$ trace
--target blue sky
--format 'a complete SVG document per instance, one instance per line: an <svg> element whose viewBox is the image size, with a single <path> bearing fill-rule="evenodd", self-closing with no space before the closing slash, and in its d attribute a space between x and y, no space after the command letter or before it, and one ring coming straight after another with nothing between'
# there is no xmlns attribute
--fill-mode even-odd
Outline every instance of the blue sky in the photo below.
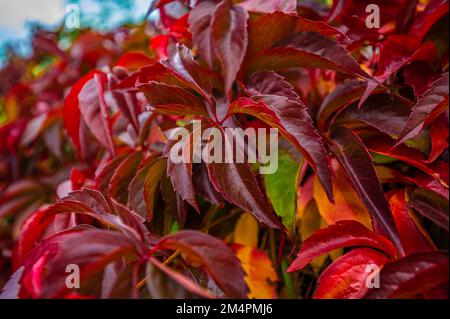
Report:
<svg viewBox="0 0 450 319"><path fill-rule="evenodd" d="M28 37L30 29L26 27L28 22L37 21L50 28L59 24L63 21L66 9L66 5L71 2L68 0L0 0L0 47L3 47L5 43L13 42L20 52L26 53L29 45ZM87 24L97 18L103 9L102 7L115 2L120 2L120 0L106 0L102 1L88 0L80 0L80 13L82 17L82 27L83 21ZM136 19L143 17L151 1L152 0L132 0L133 10L125 12L113 11L109 17L109 21L115 21L120 22L124 16ZM2 57L0 51L0 63ZM96 27L94 24L89 26Z"/></svg>

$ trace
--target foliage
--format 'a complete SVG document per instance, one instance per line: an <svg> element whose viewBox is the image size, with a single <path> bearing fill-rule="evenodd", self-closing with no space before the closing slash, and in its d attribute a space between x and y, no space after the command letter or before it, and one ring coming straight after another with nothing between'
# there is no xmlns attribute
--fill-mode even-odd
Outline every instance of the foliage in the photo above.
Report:
<svg viewBox="0 0 450 319"><path fill-rule="evenodd" d="M108 34L86 29L77 31L68 50L61 49L57 43L68 36L63 30L55 32L37 30L33 39L33 56L24 59L12 54L0 75L0 287L4 287L1 297L16 298L312 298L448 298L448 1L371 1L381 6L381 29L368 29L365 25L365 1L333 1L331 7L319 2L312 6L291 1L225 0L181 1L176 13L166 9L171 0L159 0L150 10L159 10L159 21L121 27ZM173 163L168 156L174 143L166 137L177 127L186 127L191 133L184 149L194 148L194 119L203 121L202 128L277 128L280 135L279 169L274 175L262 175L248 163ZM80 267L81 288L68 288L66 266L74 264ZM369 289L366 284L372 265L380 269L380 289Z"/></svg>

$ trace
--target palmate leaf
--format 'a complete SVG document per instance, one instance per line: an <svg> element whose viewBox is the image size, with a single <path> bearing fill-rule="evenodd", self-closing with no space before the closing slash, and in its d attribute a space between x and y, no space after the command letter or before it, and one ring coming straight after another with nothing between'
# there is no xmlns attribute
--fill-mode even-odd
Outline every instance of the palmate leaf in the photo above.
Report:
<svg viewBox="0 0 450 319"><path fill-rule="evenodd" d="M325 189L329 198L332 199L331 177L328 165L328 159L324 140L320 134L314 126L305 106L300 100L298 96L289 84L284 81L282 77L272 72L263 72L255 74L248 88L251 98L239 98L230 105L229 113L233 114L242 113L251 115L265 122L271 126L279 129L280 133L296 147L303 155L317 173L321 182Z"/></svg>

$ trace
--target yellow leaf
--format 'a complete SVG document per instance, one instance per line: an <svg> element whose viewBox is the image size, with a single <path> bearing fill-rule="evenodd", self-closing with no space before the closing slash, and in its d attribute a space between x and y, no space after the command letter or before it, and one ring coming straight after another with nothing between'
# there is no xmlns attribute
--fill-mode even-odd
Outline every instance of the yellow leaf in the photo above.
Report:
<svg viewBox="0 0 450 319"><path fill-rule="evenodd" d="M333 188L335 204L333 204L329 201L316 176L314 183L314 197L320 214L328 224L332 224L342 220L354 220L359 222L366 226L367 228L372 229L370 216L367 210L346 178L345 173L336 160L332 161Z"/></svg>
<svg viewBox="0 0 450 319"><path fill-rule="evenodd" d="M249 213L243 213L240 217L236 224L233 235L233 241L234 243L248 246L257 248L258 244L258 236L259 228L258 221Z"/></svg>
<svg viewBox="0 0 450 319"><path fill-rule="evenodd" d="M270 299L277 298L276 287L276 283L278 279L275 270L273 269L271 261L265 252L252 247L236 244L232 244L232 247L241 263L242 266L246 274L245 280L249 289L248 298L263 299Z"/></svg>

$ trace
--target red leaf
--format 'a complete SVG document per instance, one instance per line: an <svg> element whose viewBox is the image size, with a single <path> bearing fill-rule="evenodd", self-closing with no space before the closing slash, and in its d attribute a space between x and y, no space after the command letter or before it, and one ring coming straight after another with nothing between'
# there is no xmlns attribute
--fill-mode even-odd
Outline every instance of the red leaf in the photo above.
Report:
<svg viewBox="0 0 450 319"><path fill-rule="evenodd" d="M194 59L190 50L183 45L177 45L177 49L176 53L169 62L171 68L185 79L195 86L196 90L206 99L209 100L213 89L223 90L223 86L222 79L213 71L198 64Z"/></svg>
<svg viewBox="0 0 450 319"><path fill-rule="evenodd" d="M252 58L263 50L268 49L278 42L295 33L303 31L313 31L321 34L325 36L331 36L340 34L340 31L321 21L315 21L304 18L296 14L290 14L282 12L273 12L273 13L256 16L252 15L248 22L248 58L252 59ZM273 1L265 1L267 4L272 5Z"/></svg>
<svg viewBox="0 0 450 319"><path fill-rule="evenodd" d="M416 37L405 36L401 35L391 35L383 44L379 54L379 60L376 79L383 82L407 64L413 61L421 60L431 62L437 57L437 51L435 45L431 42L427 42L419 47L420 43Z"/></svg>
<svg viewBox="0 0 450 319"><path fill-rule="evenodd" d="M66 283L67 274L66 266L70 264L77 264L80 268L81 285L87 281L90 277L99 272L109 263L129 253L134 253L133 245L122 235L118 232L104 230L88 229L79 229L60 233L51 237L43 242L30 252L25 262L25 267L24 276L29 277L33 281L38 283L34 292L38 295L35 297L49 298L60 297L67 290ZM41 263L39 270L45 268L45 271L40 271L33 273L33 266ZM43 255L47 258L42 259Z"/></svg>
<svg viewBox="0 0 450 319"><path fill-rule="evenodd" d="M353 80L349 80L338 86L328 95L324 98L320 107L317 118L317 127L322 131L326 131L333 122L332 115L336 113L338 114L351 104L361 99L361 98L365 92L367 86L367 82L354 79ZM371 94L373 95L387 92L385 88L378 86Z"/></svg>
<svg viewBox="0 0 450 319"><path fill-rule="evenodd" d="M342 111L335 117L333 125L338 126L345 126L349 128L355 127L358 128L365 124L374 128L391 136L398 136L406 122L410 111L410 104L408 100L387 94L376 94L378 95L371 96L360 106L353 104Z"/></svg>
<svg viewBox="0 0 450 319"><path fill-rule="evenodd" d="M105 99L104 93L107 82L106 74L99 72L94 72L91 78L86 81L80 90L78 95L79 109L82 116L86 124L97 139L109 152L113 157L115 154L115 148L111 131L111 124L109 120L108 109Z"/></svg>
<svg viewBox="0 0 450 319"><path fill-rule="evenodd" d="M262 0L239 0L238 5L244 8L249 11L252 11L268 13L277 12L296 13L297 1L295 0L276 0L272 1Z"/></svg>
<svg viewBox="0 0 450 319"><path fill-rule="evenodd" d="M415 252L430 251L434 251L435 248L425 231L414 217L409 209L405 196L405 190L400 190L398 191L392 191L388 193L388 195L391 210L404 248L407 255Z"/></svg>
<svg viewBox="0 0 450 319"><path fill-rule="evenodd" d="M435 23L448 12L449 8L448 0L434 0L428 4L424 10L416 15L408 32L408 36L417 38L420 42L423 38Z"/></svg>
<svg viewBox="0 0 450 319"><path fill-rule="evenodd" d="M24 260L29 251L32 249L35 244L39 242L49 226L55 220L52 218L48 218L44 220L44 216L48 213L46 209L41 209L34 213L26 219L21 228L20 236L16 244L14 252L13 265L13 269L17 270L23 263Z"/></svg>
<svg viewBox="0 0 450 319"><path fill-rule="evenodd" d="M395 146L400 145L405 141L418 135L424 127L424 122L428 114L437 108L443 108L442 103L448 108L449 82L449 76L446 72L442 77L433 83L431 88L421 96L412 110L407 123L397 140Z"/></svg>
<svg viewBox="0 0 450 319"><path fill-rule="evenodd" d="M124 53L117 61L115 65L116 66L120 66L128 68L128 69L133 71L138 69L144 66L154 63L154 60L147 56L144 52L140 51L131 51Z"/></svg>
<svg viewBox="0 0 450 319"><path fill-rule="evenodd" d="M211 24L212 42L216 51L217 56L221 64L224 83L225 94L228 95L246 53L248 39L247 30L247 24L248 14L246 10L238 6L233 6L231 0L222 0L216 7Z"/></svg>
<svg viewBox="0 0 450 319"><path fill-rule="evenodd" d="M430 154L428 158L425 162L428 163L434 162L448 147L449 131L449 118L448 114L439 116L432 124L430 128L431 148Z"/></svg>
<svg viewBox="0 0 450 319"><path fill-rule="evenodd" d="M129 155L118 165L113 174L109 183L109 195L116 200L121 203L126 203L128 198L128 186L133 178L136 172L141 161L143 156L142 152L134 152Z"/></svg>
<svg viewBox="0 0 450 319"><path fill-rule="evenodd" d="M370 151L398 159L419 169L433 177L439 179L445 186L447 183L444 170L434 167L426 162L426 159L423 153L416 149L402 144L397 146L394 149L394 140L386 135L378 135L364 138L364 144Z"/></svg>
<svg viewBox="0 0 450 319"><path fill-rule="evenodd" d="M146 284L152 299L181 299L192 298L191 293L195 296L199 296L205 298L213 298L214 296L207 290L200 287L193 281L186 276L173 270L156 259L151 257L146 269L147 277ZM162 276L163 273L167 276Z"/></svg>
<svg viewBox="0 0 450 319"><path fill-rule="evenodd" d="M224 199L253 214L256 219L270 227L275 228L283 228L283 227L273 212L259 185L258 181L249 163L239 163L233 158L232 163L228 163L226 159L219 163L215 162L207 164L208 171L211 182L217 191L221 194ZM233 146L229 144L236 143L222 136L222 140L223 150L222 159L225 159L226 154L232 154ZM240 150L236 150L238 153Z"/></svg>
<svg viewBox="0 0 450 319"><path fill-rule="evenodd" d="M214 68L215 54L214 48L212 42L212 32L211 23L212 19L216 6L214 2L210 1L201 1L190 11L188 20L189 24L189 30L192 35L193 41L198 50L200 55L204 60L211 70Z"/></svg>
<svg viewBox="0 0 450 319"><path fill-rule="evenodd" d="M144 92L149 103L159 113L171 115L201 115L208 116L203 101L195 95L179 87L151 81L152 82L139 84L138 88Z"/></svg>
<svg viewBox="0 0 450 319"><path fill-rule="evenodd" d="M202 126L196 127L190 124L187 128L191 131L184 141L172 139L167 143L164 153L167 156L171 152L175 152L174 147L180 143L184 143L180 150L183 157L184 161L180 163L176 163L172 161L170 155L167 164L167 175L170 177L174 190L198 212L200 212L195 196L195 191L192 179L192 165L194 162L195 151L201 142Z"/></svg>
<svg viewBox="0 0 450 319"><path fill-rule="evenodd" d="M429 219L439 226L446 230L448 233L449 227L449 209L448 198L445 198L434 192L429 190L422 189L418 189L413 191L410 195L409 205L423 216ZM448 189L447 194L448 196Z"/></svg>
<svg viewBox="0 0 450 319"><path fill-rule="evenodd" d="M357 246L365 246L374 248L386 253L388 256L395 257L397 253L396 249L389 240L382 236L369 230L360 223L353 221L340 221L334 224L319 230L314 233L303 242L301 249L297 255L296 259L292 263L287 270L289 272L299 271L303 268L315 258L326 253L338 248Z"/></svg>
<svg viewBox="0 0 450 319"><path fill-rule="evenodd" d="M401 259L392 262L385 265L380 272L380 289L371 289L365 297L371 299L402 298L415 298L419 294L448 281L449 278L448 273L449 262L447 253L441 252L424 252L410 255Z"/></svg>
<svg viewBox="0 0 450 319"><path fill-rule="evenodd" d="M63 113L64 125L70 138L77 148L80 148L80 119L81 115L79 105L79 99L78 97L85 84L93 78L94 74L100 73L100 71L94 70L84 76L80 79L73 85L66 98L64 104Z"/></svg>
<svg viewBox="0 0 450 319"><path fill-rule="evenodd" d="M334 41L323 36L315 32L299 32L290 36L275 44L270 48L261 51L249 62L248 73L251 74L257 71L264 70L280 71L288 69L301 67L306 68L322 68L337 71L351 76L360 77L364 79L371 79L370 75L363 71L357 62L353 59L348 51Z"/></svg>
<svg viewBox="0 0 450 319"><path fill-rule="evenodd" d="M314 294L314 299L358 299L364 297L368 289L366 283L368 276L373 274L368 266L377 265L380 269L388 260L387 256L370 248L357 248L337 259L321 274L318 280L317 288Z"/></svg>
<svg viewBox="0 0 450 319"><path fill-rule="evenodd" d="M331 178L325 146L325 142L320 134L314 126L306 107L302 102L291 86L280 76L272 72L261 72L255 74L250 81L249 86L249 93L254 94L251 99L245 98L240 98L232 103L229 110L230 114L237 113L245 113L253 116L280 130L280 134L289 140L305 157L317 173L321 183L325 189L329 198L332 199L332 193Z"/></svg>
<svg viewBox="0 0 450 319"><path fill-rule="evenodd" d="M247 288L244 279L245 274L237 258L232 250L223 242L209 235L196 231L184 230L171 235L165 236L158 244L156 249L170 249L179 251L186 254L190 259L203 265L211 276L227 296L233 298L246 298L247 292Z"/></svg>
<svg viewBox="0 0 450 319"><path fill-rule="evenodd" d="M334 150L337 157L341 164L345 169L356 191L371 215L374 230L390 238L402 255L402 248L396 227L385 196L379 180L376 174L370 155L360 139L350 130L342 127L340 127L333 132Z"/></svg>

